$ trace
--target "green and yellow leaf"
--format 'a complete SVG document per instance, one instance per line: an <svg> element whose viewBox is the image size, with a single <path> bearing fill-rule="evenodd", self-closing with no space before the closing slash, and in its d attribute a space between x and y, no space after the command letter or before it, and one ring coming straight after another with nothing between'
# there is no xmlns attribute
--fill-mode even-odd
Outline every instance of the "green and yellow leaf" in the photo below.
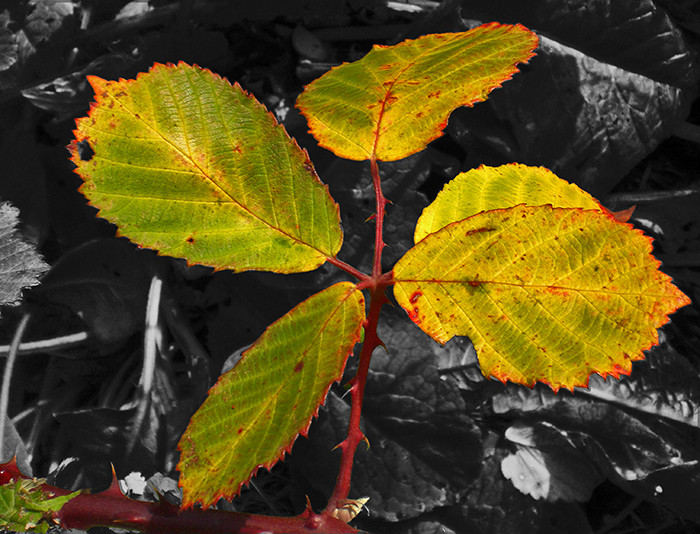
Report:
<svg viewBox="0 0 700 534"><path fill-rule="evenodd" d="M296 102L308 121L310 130L320 145L347 159L358 160L373 159L391 161L406 157L423 149L428 143L441 135L450 114L456 107L467 106L486 100L488 94L517 72L516 64L530 60L538 43L537 36L522 26L489 23L466 32L427 35L392 46L376 46L361 60L336 67L307 86Z"/></svg>
<svg viewBox="0 0 700 534"><path fill-rule="evenodd" d="M260 467L270 467L288 452L297 436L306 433L311 420L324 400L332 383L340 379L348 356L359 338L365 316L363 295L350 282L336 284L304 301L270 326L251 348L246 351L236 366L221 377L191 421L178 446L181 456L178 467L183 495L183 506L190 506L198 502L207 507L215 504L218 498L232 498Z"/></svg>
<svg viewBox="0 0 700 534"><path fill-rule="evenodd" d="M549 204L555 207L593 209L606 211L595 198L575 185L563 180L546 168L529 166L515 163L494 167L484 166L461 173L448 182L432 203L425 209L417 222L414 239L416 243L429 234L437 231L449 224L472 216L483 211L510 207L520 204L535 206Z"/></svg>
<svg viewBox="0 0 700 534"><path fill-rule="evenodd" d="M207 70L181 63L176 66L157 64L134 80L107 81L93 76L88 78L97 95L87 117L76 120L75 139L69 148L78 172L85 182L81 189L101 216L118 226L121 233L138 244L195 263L235 270L266 270L285 273L312 270L336 255L343 241L338 208L317 175L307 155L254 97Z"/></svg>
<svg viewBox="0 0 700 534"><path fill-rule="evenodd" d="M47 489L44 479L28 479L22 478L0 486L0 528L7 530L19 532L32 532L45 533L52 527L57 525L54 516L68 501L79 495L80 491L75 492L65 495L56 495Z"/></svg>
<svg viewBox="0 0 700 534"><path fill-rule="evenodd" d="M448 225L417 243L394 267L395 297L416 324L438 342L444 343L456 335L468 336L475 346L484 375L531 386L538 380L547 383L555 390L587 385L591 373L616 376L630 373L632 361L642 359L642 351L658 341L657 329L668 321L668 315L691 301L658 269L659 263L651 254L651 239L629 225L615 221L612 214L594 210L520 205L512 208L488 211Z"/></svg>

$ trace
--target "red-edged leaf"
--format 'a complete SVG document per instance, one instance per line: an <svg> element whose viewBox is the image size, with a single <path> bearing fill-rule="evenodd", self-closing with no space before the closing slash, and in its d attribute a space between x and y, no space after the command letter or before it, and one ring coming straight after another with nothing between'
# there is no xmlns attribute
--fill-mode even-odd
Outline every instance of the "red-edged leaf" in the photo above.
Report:
<svg viewBox="0 0 700 534"><path fill-rule="evenodd" d="M134 80L107 81L93 76L88 78L97 96L87 117L76 120L75 141L69 146L77 172L86 182L80 189L105 218L119 227L121 233L141 245L196 263L232 270L267 270L285 273L313 270L339 251L342 241L338 208L319 179L307 155L256 99L235 85L205 69L181 63L176 66L157 64Z"/></svg>
<svg viewBox="0 0 700 534"><path fill-rule="evenodd" d="M187 507L199 502L205 507L215 504L218 498L232 498L260 467L270 467L288 452L297 436L306 433L309 425L333 382L340 379L349 353L359 339L364 316L364 298L350 282L342 282L310 297L270 326L244 355L234 368L223 375L209 393L208 398L193 417L178 446L182 456L178 467L183 494L183 506Z"/></svg>
<svg viewBox="0 0 700 534"><path fill-rule="evenodd" d="M548 383L555 390L586 385L591 374L611 375L630 374L632 361L642 359L642 351L658 342L657 329L668 321L668 315L691 300L674 286L668 276L658 270L659 262L651 254L651 239L629 225L617 222L611 214L599 211L520 205L512 208L488 211L449 225L419 241L394 267L395 295L399 303L422 329L442 344L457 334L469 336L474 344L484 375L528 385L540 381Z"/></svg>
<svg viewBox="0 0 700 534"><path fill-rule="evenodd" d="M441 135L451 111L460 106L470 106L486 99L488 94L517 72L516 64L530 59L538 43L537 36L522 26L490 23L466 32L427 35L392 46L376 46L361 60L336 67L307 86L296 102L307 119L312 133L322 146L347 159L362 160L374 158L385 161L399 160L421 150L431 141Z"/></svg>

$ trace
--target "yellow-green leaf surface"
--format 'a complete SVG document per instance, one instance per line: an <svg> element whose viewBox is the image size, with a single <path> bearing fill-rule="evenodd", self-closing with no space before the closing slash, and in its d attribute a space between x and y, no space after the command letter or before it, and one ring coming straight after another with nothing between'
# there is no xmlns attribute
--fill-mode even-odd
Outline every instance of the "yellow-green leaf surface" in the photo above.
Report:
<svg viewBox="0 0 700 534"><path fill-rule="evenodd" d="M533 167L515 163L496 167L483 166L460 174L450 181L423 212L417 223L414 238L416 243L429 234L439 230L448 224L461 220L481 212L523 204L534 206L549 204L553 207L595 209L606 211L595 198L575 185L563 180L544 167Z"/></svg>
<svg viewBox="0 0 700 534"><path fill-rule="evenodd" d="M118 226L121 233L141 245L196 263L235 270L266 270L286 273L312 270L337 253L342 241L338 208L318 178L306 154L258 101L239 87L205 69L181 63L176 66L157 64L134 80L107 81L93 76L88 78L96 94L88 116L76 121L75 140L71 145L72 159L85 183L80 189L102 216Z"/></svg>
<svg viewBox="0 0 700 534"><path fill-rule="evenodd" d="M466 32L427 35L392 46L376 46L361 60L336 67L307 86L296 102L307 119L311 132L320 144L342 157L354 160L376 159L386 161L398 160L421 150L431 141L440 136L451 112L459 106L470 106L486 99L488 94L517 72L516 64L530 59L538 43L537 36L522 26L490 23Z"/></svg>
<svg viewBox="0 0 700 534"><path fill-rule="evenodd" d="M520 205L512 208L485 212L451 224L426 237L407 252L394 268L395 297L416 324L437 341L443 344L455 335L468 336L474 344L484 375L531 386L538 380L547 383L555 390L587 385L589 374L614 375L629 374L632 360L643 359L642 351L658 341L657 328L666 323L668 314L691 301L658 269L659 263L651 254L651 239L627 224L616 222L611 214L593 210Z"/></svg>
<svg viewBox="0 0 700 534"><path fill-rule="evenodd" d="M0 528L18 532L33 532L44 533L55 526L54 514L60 510L67 502L82 493L78 491L65 495L57 496L45 486L45 479L28 479L22 478L0 486Z"/></svg>
<svg viewBox="0 0 700 534"><path fill-rule="evenodd" d="M206 507L214 504L220 497L234 497L259 467L269 468L289 451L298 434L305 434L312 418L324 400L330 386L341 377L347 357L358 340L365 316L363 295L350 282L336 284L304 301L270 326L230 371L222 375L192 419L178 446L181 454L179 467L184 507L199 502Z"/></svg>

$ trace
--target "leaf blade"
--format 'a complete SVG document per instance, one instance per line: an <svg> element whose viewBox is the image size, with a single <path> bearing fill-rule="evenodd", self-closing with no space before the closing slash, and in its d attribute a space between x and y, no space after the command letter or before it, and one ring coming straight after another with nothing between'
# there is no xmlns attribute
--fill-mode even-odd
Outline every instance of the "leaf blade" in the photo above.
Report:
<svg viewBox="0 0 700 534"><path fill-rule="evenodd" d="M513 208L489 211L449 225L423 239L398 262L394 269L394 293L399 303L422 329L437 341L443 343L456 335L468 335L475 346L484 375L532 386L537 381L548 383L552 388L585 386L591 373L610 375L629 374L632 361L644 358L641 351L658 342L656 329L668 321L668 315L691 300L673 285L670 278L657 270L659 263L651 254L651 240L629 225L615 222L613 216L599 211L519 205Z"/></svg>
<svg viewBox="0 0 700 534"><path fill-rule="evenodd" d="M200 501L205 507L215 504L219 497L233 497L260 467L270 467L288 452L299 433L304 435L332 383L340 379L348 355L359 338L364 316L364 298L350 282L342 282L310 297L268 328L232 370L222 375L205 402L193 417L178 446L182 454L178 468L181 473L180 484L183 488L183 506L190 506ZM213 430L224 423L228 426L216 435Z"/></svg>
<svg viewBox="0 0 700 534"><path fill-rule="evenodd" d="M440 136L450 114L457 106L469 106L486 99L489 92L511 77L517 70L516 63L529 61L538 42L536 35L520 25L502 25L493 22L466 32L447 34L431 34L393 46L376 46L361 60L336 67L307 86L297 101L297 106L308 120L310 130L320 145L347 159L360 160L375 158L384 161L399 160L421 150L431 141Z"/></svg>
<svg viewBox="0 0 700 534"><path fill-rule="evenodd" d="M532 206L550 204L554 207L565 207L605 210L595 198L575 185L562 180L548 169L514 163L495 167L483 166L459 174L444 186L435 199L422 213L416 225L414 242L418 242L426 236L439 230L448 224L467 218L483 211L510 207L520 204Z"/></svg>
<svg viewBox="0 0 700 534"><path fill-rule="evenodd" d="M342 242L338 207L316 174L306 152L301 150L269 112L245 91L205 69L181 63L176 66L157 64L134 80L107 81L93 76L88 78L97 96L88 116L76 121L75 139L68 149L85 184L80 189L101 214L119 227L121 233L137 243L195 263L235 270L268 270L285 273L312 270L337 253ZM94 154L84 154L88 147Z"/></svg>

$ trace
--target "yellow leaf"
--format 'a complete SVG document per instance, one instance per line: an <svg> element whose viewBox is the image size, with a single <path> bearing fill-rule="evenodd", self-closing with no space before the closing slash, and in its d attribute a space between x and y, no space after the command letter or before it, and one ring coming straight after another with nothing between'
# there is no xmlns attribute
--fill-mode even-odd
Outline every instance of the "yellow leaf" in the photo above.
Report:
<svg viewBox="0 0 700 534"><path fill-rule="evenodd" d="M611 214L593 210L520 205L512 208L489 211L448 225L417 243L394 267L395 297L416 324L437 341L444 343L455 335L469 336L474 344L484 375L532 386L537 380L547 383L555 390L587 385L591 373L616 376L630 373L632 361L642 359L642 351L658 342L657 329L668 321L668 315L691 300L674 286L668 276L658 270L659 262L651 254L651 239L627 224L616 222Z"/></svg>
<svg viewBox="0 0 700 534"><path fill-rule="evenodd" d="M157 64L134 80L107 81L93 76L88 78L96 94L88 116L76 120L75 140L71 145L72 159L85 183L80 189L102 216L119 227L120 233L137 243L175 257L221 269L241 270L266 270L283 273L310 271L338 253L342 240L338 207L317 175L307 155L254 97L208 70L182 63L175 65Z"/></svg>
<svg viewBox="0 0 700 534"><path fill-rule="evenodd" d="M355 160L375 159L385 161L399 160L421 150L431 141L441 135L450 114L456 107L469 106L485 100L490 92L517 72L516 64L530 60L538 43L537 36L522 26L489 23L466 32L427 35L392 46L376 46L361 60L336 67L307 86L296 102L308 121L311 132L322 146L345 158Z"/></svg>
<svg viewBox="0 0 700 534"><path fill-rule="evenodd" d="M414 238L415 242L453 222L461 220L483 211L510 207L520 204L535 206L549 204L553 207L595 209L606 211L595 198L575 185L563 180L544 167L533 167L514 163L497 167L482 166L459 174L447 184L434 200L423 212L417 223Z"/></svg>
<svg viewBox="0 0 700 534"><path fill-rule="evenodd" d="M183 490L183 506L188 507L199 501L205 508L214 505L220 497L232 498L260 467L269 468L291 450L292 445L299 433L306 435L311 420L317 413L332 383L340 379L349 353L359 339L364 315L364 297L350 282L340 282L308 298L270 326L256 342L246 351L234 368L222 375L209 392L207 399L192 418L178 445L181 455L178 469L181 474L179 483Z"/></svg>

